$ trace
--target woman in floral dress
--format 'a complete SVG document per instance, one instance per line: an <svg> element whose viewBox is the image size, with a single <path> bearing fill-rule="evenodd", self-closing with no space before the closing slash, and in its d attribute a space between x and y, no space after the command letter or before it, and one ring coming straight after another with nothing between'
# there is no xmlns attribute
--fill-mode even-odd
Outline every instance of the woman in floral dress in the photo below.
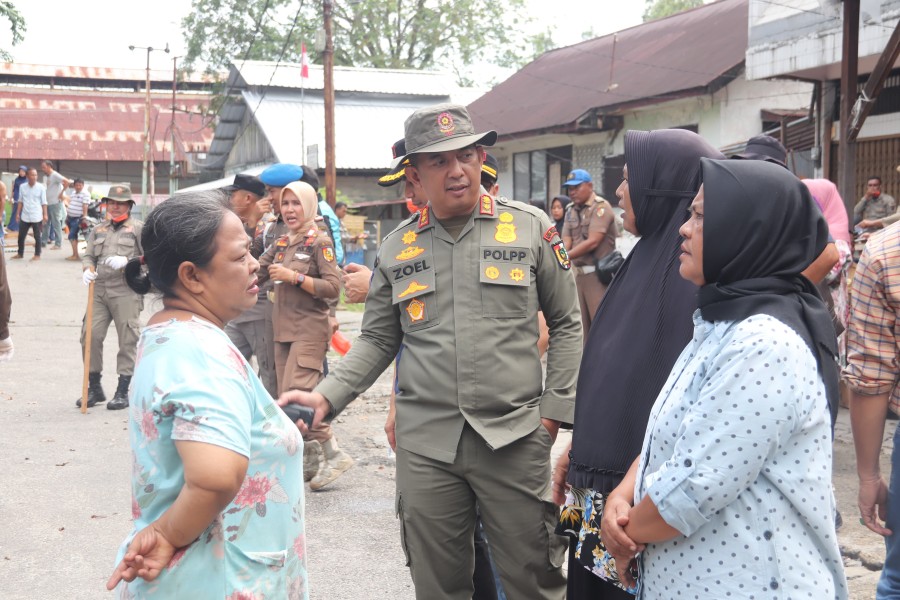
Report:
<svg viewBox="0 0 900 600"><path fill-rule="evenodd" d="M162 294L162 309L152 317L140 337L136 367L129 395L134 531L125 539L118 553L118 565L106 586L121 598L188 598L195 600L308 599L302 472L302 442L298 429L275 404L251 368L223 331L224 324L256 302L258 262L250 255L248 239L239 220L214 193L196 193L171 198L152 211L141 235L146 256L131 260L126 267L126 281L137 293L146 294L152 287Z"/></svg>

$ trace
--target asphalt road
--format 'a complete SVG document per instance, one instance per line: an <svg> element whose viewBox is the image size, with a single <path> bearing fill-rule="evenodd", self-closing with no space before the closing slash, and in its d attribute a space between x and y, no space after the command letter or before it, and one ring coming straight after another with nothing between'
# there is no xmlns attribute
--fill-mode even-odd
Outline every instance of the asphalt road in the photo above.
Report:
<svg viewBox="0 0 900 600"><path fill-rule="evenodd" d="M87 291L80 281L80 264L63 260L69 250L45 251L42 261L7 261L13 304L12 334L16 348L14 361L0 365L0 419L4 423L0 451L5 458L0 483L0 600L62 598L77 600L112 598L103 585L111 572L118 546L131 529L129 484L130 458L126 427L127 411L112 412L100 404L83 415L73 406L81 391L82 366L79 338ZM339 443L358 461L354 467L324 491L307 493L307 533L311 595L315 600L406 600L415 597L399 544L399 527L394 515L394 463L383 433L391 375L389 371L366 395L356 401L334 424ZM846 410L842 410L836 433L834 487L845 522L840 534L853 600L872 600L883 555L881 539L860 526L855 508L856 482L854 458ZM115 336L111 333L104 348L104 387L109 398L115 389ZM358 334L360 313L339 313L343 333L352 339ZM144 319L159 305L148 301ZM885 473L889 473L889 461L885 453Z"/></svg>

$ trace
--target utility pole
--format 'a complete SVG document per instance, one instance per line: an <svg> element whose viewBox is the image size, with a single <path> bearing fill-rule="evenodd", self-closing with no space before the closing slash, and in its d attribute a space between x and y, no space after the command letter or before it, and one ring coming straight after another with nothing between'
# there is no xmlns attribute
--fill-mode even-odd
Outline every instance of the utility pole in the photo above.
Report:
<svg viewBox="0 0 900 600"><path fill-rule="evenodd" d="M858 94L858 60L860 0L843 0L843 35L840 92L840 129L838 175L838 187L852 222L854 202L858 196L856 189L856 142L851 134L852 126L852 110Z"/></svg>
<svg viewBox="0 0 900 600"><path fill-rule="evenodd" d="M326 201L333 208L336 202L336 173L335 158L334 87L333 79L334 53L332 30L332 16L333 0L323 0L323 4L325 39L324 59L323 63L324 71L324 97L325 119L325 173Z"/></svg>
<svg viewBox="0 0 900 600"><path fill-rule="evenodd" d="M128 47L132 52L136 49L142 50L146 50L146 68L145 91L145 112L143 138L144 139L143 152L142 184L141 207L141 215L142 219L146 217L147 192L148 182L150 175L150 114L151 106L150 83L150 53L155 49L152 47L143 47L131 45ZM169 54L170 50L167 42L164 52ZM151 181L151 189L155 187Z"/></svg>
<svg viewBox="0 0 900 600"><path fill-rule="evenodd" d="M176 97L177 83L177 61L180 56L174 56L173 60L172 104L171 111L171 115L170 132L171 136L170 157L169 186L169 197L174 195L178 188L178 182L175 170L175 155L176 151L175 128Z"/></svg>

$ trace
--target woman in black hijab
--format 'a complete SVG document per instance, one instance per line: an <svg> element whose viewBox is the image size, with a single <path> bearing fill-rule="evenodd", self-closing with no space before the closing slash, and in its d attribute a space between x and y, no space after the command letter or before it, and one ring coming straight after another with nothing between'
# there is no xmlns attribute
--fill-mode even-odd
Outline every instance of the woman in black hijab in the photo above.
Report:
<svg viewBox="0 0 900 600"><path fill-rule="evenodd" d="M736 596L782 594L844 600L848 595L834 525L835 504L831 488L831 430L837 399L836 341L828 310L802 271L822 252L828 240L828 227L802 182L780 167L756 161L701 160L704 185L691 204L691 217L681 228L680 274L700 287L692 339L676 362L651 411L640 455L618 488L608 496L602 521L602 540L615 559L619 576L631 583L632 573L624 568L639 549L641 599L690 597L705 600Z"/></svg>
<svg viewBox="0 0 900 600"><path fill-rule="evenodd" d="M562 232L564 223L566 210L571 201L568 195L557 195L552 199L550 206L550 215L554 222L558 232Z"/></svg>
<svg viewBox="0 0 900 600"><path fill-rule="evenodd" d="M698 135L685 130L628 131L625 140L626 176L618 191L625 229L641 237L613 280L599 308L585 345L577 389L571 465L564 454L553 474L554 500L561 504L566 480L571 486L558 530L571 536L568 576L568 598L615 599L633 597L616 584L615 567L601 562L605 551L600 543L599 528L604 498L619 484L639 452L651 406L678 355L690 339L692 328L691 315L696 306L697 287L679 276L679 228L687 217L687 208L700 186L700 157L725 158Z"/></svg>

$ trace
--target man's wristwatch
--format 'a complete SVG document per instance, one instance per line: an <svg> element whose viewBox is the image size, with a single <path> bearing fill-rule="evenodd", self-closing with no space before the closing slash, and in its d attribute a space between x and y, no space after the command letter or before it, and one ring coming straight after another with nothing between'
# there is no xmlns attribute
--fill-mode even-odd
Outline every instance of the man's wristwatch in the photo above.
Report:
<svg viewBox="0 0 900 600"><path fill-rule="evenodd" d="M305 275L301 274L300 273L295 271L295 276L293 284L298 287L300 287L305 280Z"/></svg>

